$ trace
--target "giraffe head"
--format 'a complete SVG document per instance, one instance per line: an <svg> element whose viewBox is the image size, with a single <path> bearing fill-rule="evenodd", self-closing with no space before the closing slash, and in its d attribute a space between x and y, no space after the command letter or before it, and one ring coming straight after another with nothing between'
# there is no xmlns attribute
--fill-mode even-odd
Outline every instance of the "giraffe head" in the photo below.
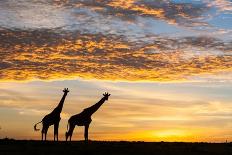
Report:
<svg viewBox="0 0 232 155"><path fill-rule="evenodd" d="M67 94L69 92L68 88L64 88L63 92Z"/></svg>
<svg viewBox="0 0 232 155"><path fill-rule="evenodd" d="M103 95L105 100L108 100L108 97L112 94L110 94L107 92L106 91Z"/></svg>

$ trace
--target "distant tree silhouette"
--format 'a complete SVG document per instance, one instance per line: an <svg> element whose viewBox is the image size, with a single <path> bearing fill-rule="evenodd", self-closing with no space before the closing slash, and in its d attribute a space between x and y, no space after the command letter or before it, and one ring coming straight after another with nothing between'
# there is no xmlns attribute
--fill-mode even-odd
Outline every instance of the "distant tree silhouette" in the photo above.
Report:
<svg viewBox="0 0 232 155"><path fill-rule="evenodd" d="M98 102L92 106L83 110L81 113L71 116L69 120L68 119L67 130L68 130L65 135L66 135L66 142L68 138L70 138L70 142L72 137L73 131L76 125L79 126L85 126L85 130L84 135L86 143L88 140L88 132L89 126L92 120L91 117L100 107L108 98L111 95L107 93L104 93L103 96L103 98Z"/></svg>
<svg viewBox="0 0 232 155"><path fill-rule="evenodd" d="M68 92L69 92L68 88L64 88L63 92L64 92L63 96L60 101L57 107L49 114L45 116L42 120L42 121L39 122L34 125L34 129L35 131L39 131L40 130L36 128L37 124L42 123L42 127L43 126L41 131L42 135L42 140L43 140L47 141L46 140L47 133L49 126L54 125L54 141L57 140L58 142L58 132L59 124L61 117L60 119L60 114L62 110L64 102Z"/></svg>

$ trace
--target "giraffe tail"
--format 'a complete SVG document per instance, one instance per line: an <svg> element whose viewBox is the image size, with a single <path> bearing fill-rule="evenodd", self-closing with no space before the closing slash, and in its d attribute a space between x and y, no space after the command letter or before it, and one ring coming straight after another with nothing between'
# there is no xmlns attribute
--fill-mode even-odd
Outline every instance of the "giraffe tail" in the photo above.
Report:
<svg viewBox="0 0 232 155"><path fill-rule="evenodd" d="M41 123L42 121L39 122L34 125L34 131L38 131L41 130L36 128L37 124Z"/></svg>

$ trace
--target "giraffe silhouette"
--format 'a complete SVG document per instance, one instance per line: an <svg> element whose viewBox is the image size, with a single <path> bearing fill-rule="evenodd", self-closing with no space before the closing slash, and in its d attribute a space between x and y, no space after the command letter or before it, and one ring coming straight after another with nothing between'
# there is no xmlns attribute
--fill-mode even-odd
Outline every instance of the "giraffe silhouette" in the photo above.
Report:
<svg viewBox="0 0 232 155"><path fill-rule="evenodd" d="M34 125L34 129L35 131L39 131L40 130L36 128L37 124L42 123L42 131L41 129L42 136L42 140L43 140L47 141L46 140L47 133L49 126L54 125L54 141L57 140L58 142L58 131L60 119L61 119L60 116L63 106L64 102L68 92L69 92L68 88L64 88L63 92L64 92L63 96L60 101L56 108L50 113L43 118L42 121L39 122Z"/></svg>
<svg viewBox="0 0 232 155"><path fill-rule="evenodd" d="M107 93L104 93L103 96L103 98L98 102L92 106L83 110L81 113L71 116L69 120L68 119L67 130L68 130L65 135L66 137L66 142L68 138L70 138L70 142L72 137L73 131L76 125L79 126L85 126L85 131L84 133L85 141L88 142L88 132L89 126L92 120L91 117L100 107L108 98L111 95Z"/></svg>

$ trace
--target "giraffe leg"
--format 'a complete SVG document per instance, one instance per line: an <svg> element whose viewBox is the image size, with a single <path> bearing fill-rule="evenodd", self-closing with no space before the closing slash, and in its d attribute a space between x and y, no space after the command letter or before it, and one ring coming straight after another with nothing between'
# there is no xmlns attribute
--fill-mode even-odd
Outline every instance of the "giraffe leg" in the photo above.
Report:
<svg viewBox="0 0 232 155"><path fill-rule="evenodd" d="M59 123L61 119L60 117L59 120L57 124L57 132L56 130L57 141L59 141L59 133L58 135L59 129Z"/></svg>
<svg viewBox="0 0 232 155"><path fill-rule="evenodd" d="M49 126L46 126L44 130L44 139L46 142L47 133Z"/></svg>
<svg viewBox="0 0 232 155"><path fill-rule="evenodd" d="M65 134L66 142L68 138L68 131L66 131Z"/></svg>
<svg viewBox="0 0 232 155"><path fill-rule="evenodd" d="M54 142L55 140L55 126L54 128Z"/></svg>
<svg viewBox="0 0 232 155"><path fill-rule="evenodd" d="M58 142L58 133L59 123L60 122L54 124L54 141L57 140Z"/></svg>
<svg viewBox="0 0 232 155"><path fill-rule="evenodd" d="M59 125L58 124L57 133L57 141L59 141L59 137L58 132Z"/></svg>
<svg viewBox="0 0 232 155"><path fill-rule="evenodd" d="M42 142L44 139L45 128L44 123L41 131L42 137Z"/></svg>
<svg viewBox="0 0 232 155"><path fill-rule="evenodd" d="M74 128L75 128L75 125L74 124L70 124L68 132L66 132L66 142L69 136L69 140L71 141L72 136Z"/></svg>
<svg viewBox="0 0 232 155"><path fill-rule="evenodd" d="M85 142L88 142L88 134L89 124L85 125L85 133L84 131Z"/></svg>
<svg viewBox="0 0 232 155"><path fill-rule="evenodd" d="M54 138L53 136L54 140L55 142L56 130L56 126L54 124Z"/></svg>

